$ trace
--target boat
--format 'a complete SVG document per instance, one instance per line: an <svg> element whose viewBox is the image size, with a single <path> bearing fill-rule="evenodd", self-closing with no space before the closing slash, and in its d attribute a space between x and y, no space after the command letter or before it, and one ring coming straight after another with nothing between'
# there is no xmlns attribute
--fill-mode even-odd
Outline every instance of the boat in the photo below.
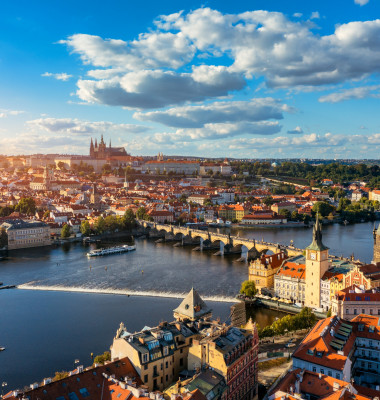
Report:
<svg viewBox="0 0 380 400"><path fill-rule="evenodd" d="M5 349L5 347L0 346L0 351L4 351Z"/></svg>
<svg viewBox="0 0 380 400"><path fill-rule="evenodd" d="M131 251L136 250L136 246L134 245L131 246L127 245L121 245L123 246L118 246L107 248L99 249L90 251L87 255L89 257L103 256L113 254L117 254Z"/></svg>

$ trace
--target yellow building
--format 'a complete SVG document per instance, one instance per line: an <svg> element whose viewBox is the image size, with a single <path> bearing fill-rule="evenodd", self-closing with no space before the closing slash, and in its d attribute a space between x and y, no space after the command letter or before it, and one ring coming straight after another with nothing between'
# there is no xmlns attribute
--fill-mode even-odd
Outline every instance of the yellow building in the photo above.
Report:
<svg viewBox="0 0 380 400"><path fill-rule="evenodd" d="M194 324L195 320L201 319L206 322L211 316L211 311L204 302L196 291L192 289L179 306L174 311L174 316L176 321L169 323L165 322L154 328L143 329L142 331L132 334L128 332L122 323L113 341L111 348L111 356L112 360L119 359L127 356L131 361L141 378L144 384L148 386L149 390L162 390L167 387L173 382L178 380L180 372L186 368L189 348L195 339L199 339L201 336Z"/></svg>
<svg viewBox="0 0 380 400"><path fill-rule="evenodd" d="M235 220L239 222L243 219L243 217L249 213L249 209L240 204L237 204L233 205L222 205L218 208L218 212L219 218L230 221L234 221Z"/></svg>
<svg viewBox="0 0 380 400"><path fill-rule="evenodd" d="M259 292L264 288L273 289L274 285L274 277L280 268L283 262L287 257L284 252L282 252L272 255L264 255L261 257L250 262L249 267L248 279L255 282L255 285Z"/></svg>

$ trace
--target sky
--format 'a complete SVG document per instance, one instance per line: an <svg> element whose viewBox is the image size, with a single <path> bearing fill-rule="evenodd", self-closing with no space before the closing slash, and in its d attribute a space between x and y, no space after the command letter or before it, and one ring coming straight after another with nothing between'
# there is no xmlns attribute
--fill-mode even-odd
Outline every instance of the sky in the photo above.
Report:
<svg viewBox="0 0 380 400"><path fill-rule="evenodd" d="M331 158L380 159L380 0L299 0L171 1L166 0L138 2L126 1L13 1L5 0L0 15L0 155L44 153L87 154L91 137L99 139L101 135L114 146L124 146L131 155L153 155L158 154L210 157L259 158Z"/></svg>

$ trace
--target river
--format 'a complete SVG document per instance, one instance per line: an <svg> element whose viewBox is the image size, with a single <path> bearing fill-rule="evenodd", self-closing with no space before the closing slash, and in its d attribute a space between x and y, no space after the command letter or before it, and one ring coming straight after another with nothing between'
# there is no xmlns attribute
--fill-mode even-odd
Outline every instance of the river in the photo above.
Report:
<svg viewBox="0 0 380 400"><path fill-rule="evenodd" d="M214 316L226 320L241 282L247 278L247 265L234 261L238 256L214 257L211 252L194 252L191 247L177 248L171 243L156 244L151 240L142 239L136 241L137 248L135 252L89 259L85 255L89 248L78 244L48 248L13 251L7 260L0 262L0 280L6 284L17 284L26 289L6 290L0 291L0 345L7 349L0 353L0 382L8 382L8 388L20 387L53 375L55 371L71 369L74 359L79 359L85 366L90 364L90 353L98 354L108 349L120 322L124 322L130 331L140 330L146 325L153 326L163 320L172 320L172 311L179 303L184 294L194 286L214 310ZM372 258L372 223L345 226L335 225L323 227L324 243L330 247L333 254L349 256L354 252L356 257L368 263ZM297 247L304 247L311 242L311 229L303 228L281 229L266 229L233 229L231 234L289 245L291 239ZM269 310L257 310L252 316L262 326L271 323L278 314Z"/></svg>

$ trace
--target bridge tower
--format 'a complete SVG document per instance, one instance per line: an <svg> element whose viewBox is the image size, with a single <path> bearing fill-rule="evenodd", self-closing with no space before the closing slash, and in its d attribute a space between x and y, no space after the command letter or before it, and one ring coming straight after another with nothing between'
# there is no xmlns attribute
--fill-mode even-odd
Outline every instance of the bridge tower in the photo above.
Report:
<svg viewBox="0 0 380 400"><path fill-rule="evenodd" d="M306 275L305 280L305 306L313 308L320 308L321 292L321 279L329 267L328 252L329 248L322 243L322 230L317 214L317 219L313 231L313 241L306 249L306 262L305 271Z"/></svg>

